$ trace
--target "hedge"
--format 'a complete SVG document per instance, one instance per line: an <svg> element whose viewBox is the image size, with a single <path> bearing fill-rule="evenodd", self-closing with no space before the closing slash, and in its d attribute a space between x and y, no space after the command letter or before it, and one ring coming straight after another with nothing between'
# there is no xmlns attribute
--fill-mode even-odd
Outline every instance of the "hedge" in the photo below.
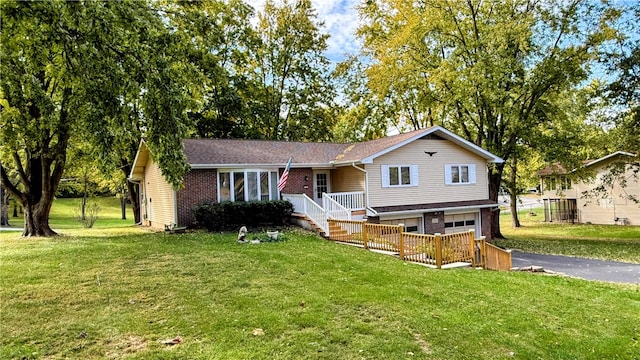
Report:
<svg viewBox="0 0 640 360"><path fill-rule="evenodd" d="M198 227L202 227L210 231L236 230L240 226L254 227L263 226L282 226L289 222L293 210L293 206L289 201L283 200L278 201L233 202L224 202L218 203L211 201L205 202L198 205L192 209Z"/></svg>

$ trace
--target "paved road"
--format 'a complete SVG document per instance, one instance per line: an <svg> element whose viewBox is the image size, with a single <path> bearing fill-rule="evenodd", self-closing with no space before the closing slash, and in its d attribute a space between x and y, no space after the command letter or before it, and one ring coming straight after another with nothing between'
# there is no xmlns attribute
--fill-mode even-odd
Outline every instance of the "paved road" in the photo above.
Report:
<svg viewBox="0 0 640 360"><path fill-rule="evenodd" d="M640 284L640 264L618 262L598 260L564 256L535 254L531 253L525 253L514 250L512 252L512 263L513 267L522 267L539 266L543 269L589 280L595 280L612 282Z"/></svg>
<svg viewBox="0 0 640 360"><path fill-rule="evenodd" d="M518 211L523 210L533 210L534 208L543 207L543 202L539 195L519 195L517 204L516 204ZM508 195L500 195L498 199L499 204L505 207L504 212L510 212L510 199Z"/></svg>

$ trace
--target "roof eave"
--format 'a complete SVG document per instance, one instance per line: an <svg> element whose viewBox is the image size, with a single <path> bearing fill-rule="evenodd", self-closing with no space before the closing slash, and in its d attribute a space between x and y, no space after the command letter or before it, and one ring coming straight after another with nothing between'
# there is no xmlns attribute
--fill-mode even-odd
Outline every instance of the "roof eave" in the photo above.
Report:
<svg viewBox="0 0 640 360"><path fill-rule="evenodd" d="M416 134L412 137L401 142L376 153L368 156L359 161L363 164L372 164L375 158L379 157L416 140L424 136L436 133L446 139L453 142L471 152L476 154L491 163L504 163L504 159L501 158L464 139L440 126L434 126Z"/></svg>
<svg viewBox="0 0 640 360"><path fill-rule="evenodd" d="M224 164L190 164L191 169L198 169L202 170L209 169L216 169L223 168L227 169L231 168L235 169L252 168L282 168L286 167L286 163L279 163L275 164L271 163L253 163L231 164L226 163ZM331 168L333 164L327 163L312 163L296 164L292 163L290 168Z"/></svg>
<svg viewBox="0 0 640 360"><path fill-rule="evenodd" d="M465 210L474 209L489 208L498 207L500 204L484 204L480 205L471 205L452 207L432 208L424 209L406 210L386 212L382 212L376 211L378 217L379 216L384 217L388 216L405 215L421 214L426 212L449 211Z"/></svg>

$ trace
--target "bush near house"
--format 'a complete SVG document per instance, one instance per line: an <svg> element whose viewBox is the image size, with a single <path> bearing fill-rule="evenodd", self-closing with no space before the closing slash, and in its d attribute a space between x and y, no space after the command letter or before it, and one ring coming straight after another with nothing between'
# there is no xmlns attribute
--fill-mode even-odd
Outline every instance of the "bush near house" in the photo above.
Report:
<svg viewBox="0 0 640 360"><path fill-rule="evenodd" d="M293 205L287 201L281 200L279 201L234 202L226 202L216 203L211 201L202 203L192 209L193 211L197 226L205 228L209 231L215 231L234 230L240 226L254 227L263 226L281 226L287 224L293 211Z"/></svg>

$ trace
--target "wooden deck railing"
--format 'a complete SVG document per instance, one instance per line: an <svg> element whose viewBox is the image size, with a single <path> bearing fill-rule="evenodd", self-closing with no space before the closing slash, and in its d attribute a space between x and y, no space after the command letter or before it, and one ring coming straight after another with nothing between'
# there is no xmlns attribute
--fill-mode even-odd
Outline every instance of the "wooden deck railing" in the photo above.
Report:
<svg viewBox="0 0 640 360"><path fill-rule="evenodd" d="M485 269L495 270L508 271L512 268L512 261L511 252L497 247L489 243L483 242L484 249L483 254L485 264L484 265Z"/></svg>
<svg viewBox="0 0 640 360"><path fill-rule="evenodd" d="M369 249L374 249L398 253L399 257L403 260L433 265L440 268L444 265L460 262L470 262L474 267L484 264L483 257L480 255L484 238L476 239L474 231L449 234L419 234L404 232L403 225L386 225L367 223L362 221L328 219L331 240L357 244Z"/></svg>

